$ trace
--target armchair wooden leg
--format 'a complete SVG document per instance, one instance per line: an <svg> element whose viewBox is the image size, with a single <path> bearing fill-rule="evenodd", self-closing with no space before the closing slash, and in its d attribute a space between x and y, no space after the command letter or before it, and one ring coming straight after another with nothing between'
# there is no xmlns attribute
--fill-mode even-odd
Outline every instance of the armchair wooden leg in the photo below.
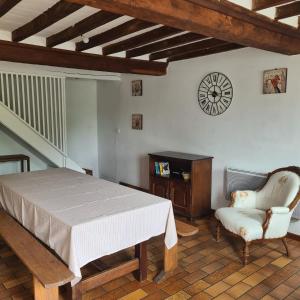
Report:
<svg viewBox="0 0 300 300"><path fill-rule="evenodd" d="M245 241L244 243L243 256L243 264L246 265L248 264L249 250L250 242Z"/></svg>
<svg viewBox="0 0 300 300"><path fill-rule="evenodd" d="M290 256L290 252L289 251L286 237L285 237L281 239L283 240L282 241L284 245L286 251L286 255L289 257Z"/></svg>
<svg viewBox="0 0 300 300"><path fill-rule="evenodd" d="M216 232L216 241L219 242L220 240L220 236L221 226L220 222L217 223Z"/></svg>

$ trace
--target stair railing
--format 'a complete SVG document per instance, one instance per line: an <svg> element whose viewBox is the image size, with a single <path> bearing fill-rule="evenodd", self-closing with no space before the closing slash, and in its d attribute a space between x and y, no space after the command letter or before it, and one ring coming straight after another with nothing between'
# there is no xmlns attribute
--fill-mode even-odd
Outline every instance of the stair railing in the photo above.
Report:
<svg viewBox="0 0 300 300"><path fill-rule="evenodd" d="M65 77L50 76L0 71L0 103L7 108L19 118L28 126L63 154L66 155L67 151L66 144L66 112L65 89Z"/></svg>

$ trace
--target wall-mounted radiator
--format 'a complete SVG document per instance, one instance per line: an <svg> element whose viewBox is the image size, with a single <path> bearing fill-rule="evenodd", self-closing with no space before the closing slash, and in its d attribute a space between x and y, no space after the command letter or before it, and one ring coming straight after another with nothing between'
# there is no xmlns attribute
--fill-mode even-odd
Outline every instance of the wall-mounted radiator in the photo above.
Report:
<svg viewBox="0 0 300 300"><path fill-rule="evenodd" d="M257 190L265 184L267 176L266 174L248 171L235 169L231 168L227 168L225 172L225 187L226 199L229 200L231 192L238 190ZM300 204L294 211L293 217L299 219L300 219Z"/></svg>

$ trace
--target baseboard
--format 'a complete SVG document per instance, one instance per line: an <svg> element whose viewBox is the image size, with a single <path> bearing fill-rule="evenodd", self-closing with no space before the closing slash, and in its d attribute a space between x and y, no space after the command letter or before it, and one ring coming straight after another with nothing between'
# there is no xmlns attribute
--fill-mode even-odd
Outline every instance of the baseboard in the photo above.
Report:
<svg viewBox="0 0 300 300"><path fill-rule="evenodd" d="M149 193L149 190L141 187L136 186L123 182L119 182L119 184L124 186L128 187L144 192Z"/></svg>
<svg viewBox="0 0 300 300"><path fill-rule="evenodd" d="M300 241L300 235L298 235L293 233L289 233L288 231L287 236L288 238L293 239L299 241Z"/></svg>

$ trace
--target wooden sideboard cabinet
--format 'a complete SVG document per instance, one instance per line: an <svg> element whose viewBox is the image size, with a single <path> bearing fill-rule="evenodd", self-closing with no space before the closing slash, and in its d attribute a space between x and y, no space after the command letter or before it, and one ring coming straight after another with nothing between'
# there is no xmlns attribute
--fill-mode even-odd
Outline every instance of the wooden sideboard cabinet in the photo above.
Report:
<svg viewBox="0 0 300 300"><path fill-rule="evenodd" d="M168 151L168 152L149 153L149 188L151 193L158 196L172 200L174 211L176 213L185 216L190 219L207 215L211 212L211 192L212 170L212 161L213 157ZM170 169L170 176L160 176L155 173L155 162L168 162ZM190 180L184 180L180 174L182 172L186 172L190 173Z"/></svg>

